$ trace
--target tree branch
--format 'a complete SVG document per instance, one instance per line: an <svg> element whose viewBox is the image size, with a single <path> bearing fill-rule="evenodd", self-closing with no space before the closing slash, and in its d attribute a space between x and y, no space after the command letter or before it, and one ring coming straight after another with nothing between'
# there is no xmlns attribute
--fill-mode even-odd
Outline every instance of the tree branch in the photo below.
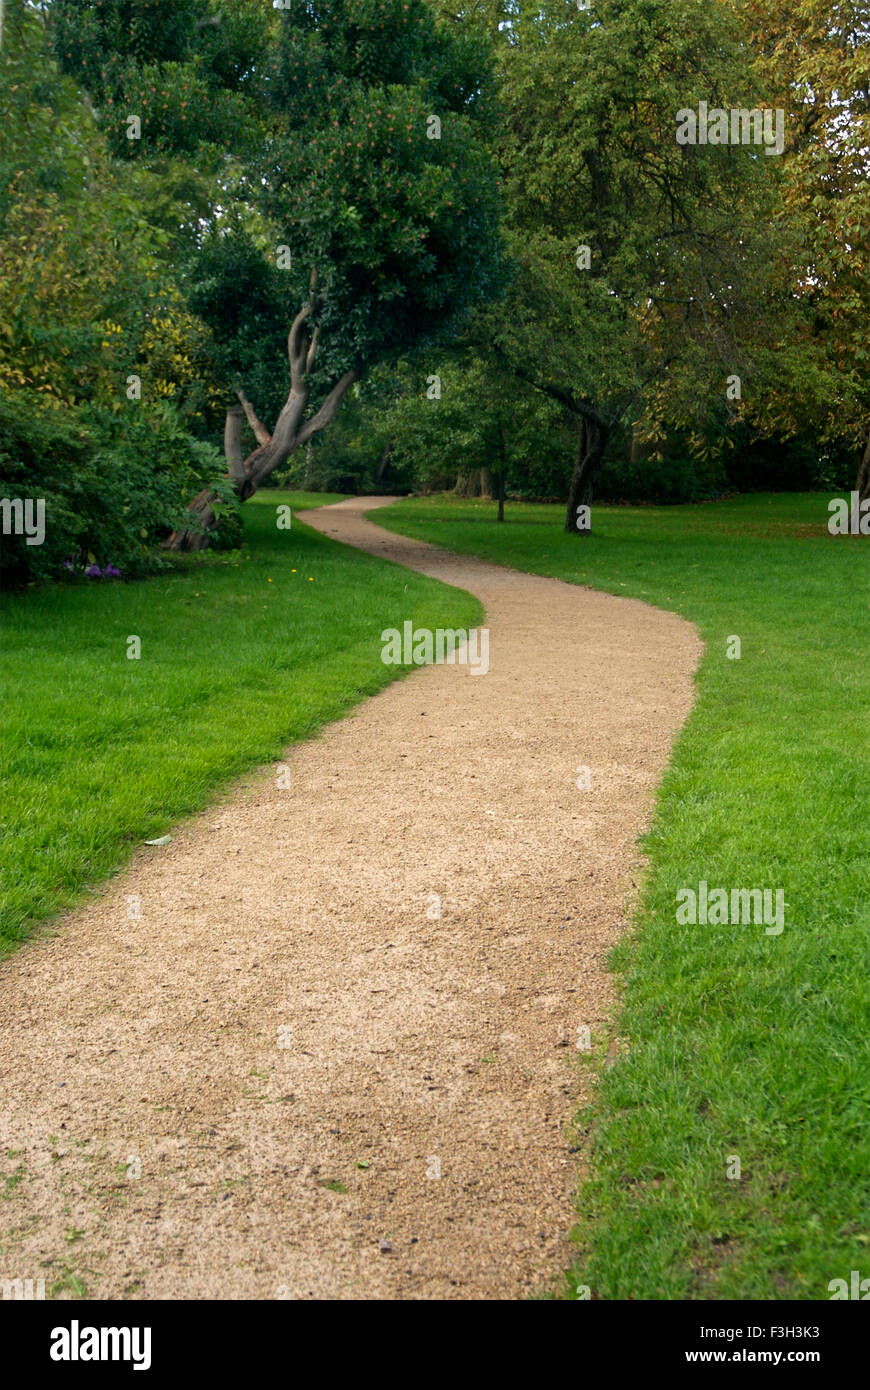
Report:
<svg viewBox="0 0 870 1390"><path fill-rule="evenodd" d="M514 363L509 362L505 354L496 348L496 353L504 359L511 373L541 393L560 403L576 416L590 420L601 428L607 428L607 422L594 408L579 400L570 392L562 389L552 383L543 383Z"/></svg>
<svg viewBox="0 0 870 1390"><path fill-rule="evenodd" d="M236 393L240 401L246 417L257 440L260 445L265 445L269 443L272 437L270 433L258 418L250 401L241 386Z"/></svg>
<svg viewBox="0 0 870 1390"><path fill-rule="evenodd" d="M224 431L224 451L230 478L239 481L246 477L241 448L242 411L239 406L231 406L227 408Z"/></svg>
<svg viewBox="0 0 870 1390"><path fill-rule="evenodd" d="M288 337L288 354L291 376L291 390L301 387L304 379L306 358L309 345L304 335L305 322L313 310L313 305L310 301L301 308L293 322Z"/></svg>
<svg viewBox="0 0 870 1390"><path fill-rule="evenodd" d="M305 364L305 371L307 375L312 369L316 354L319 337L319 325L314 329L308 349Z"/></svg>
<svg viewBox="0 0 870 1390"><path fill-rule="evenodd" d="M355 368L345 373L327 396L316 414L302 425L294 441L294 449L299 447L315 434L330 424L334 418L340 403L349 388L360 376L359 370Z"/></svg>
<svg viewBox="0 0 870 1390"><path fill-rule="evenodd" d="M306 373L311 370L315 355L318 337L317 327L308 341L303 332L306 319L317 309L319 301L317 294L318 273L315 266L311 271L309 281L309 299L294 319L288 338L288 354L291 372L291 392L302 385Z"/></svg>

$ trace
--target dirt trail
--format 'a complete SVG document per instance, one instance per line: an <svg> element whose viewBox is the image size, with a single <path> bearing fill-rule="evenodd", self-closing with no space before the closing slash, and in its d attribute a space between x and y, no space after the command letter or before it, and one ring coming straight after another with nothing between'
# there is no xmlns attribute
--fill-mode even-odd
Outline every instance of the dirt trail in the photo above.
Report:
<svg viewBox="0 0 870 1390"><path fill-rule="evenodd" d="M9 1199L0 1203L0 1278L44 1278L98 1298L516 1298L548 1285L571 1256L572 1196L580 1176L568 1125L590 1082L577 1048L578 1029L590 1028L593 1047L604 1038L614 995L605 957L622 930L640 862L635 836L645 827L674 733L688 715L700 642L687 622L643 604L461 558L382 531L362 514L376 502L362 498L304 516L324 533L476 593L486 606L491 668L483 677L460 665L427 667L394 684L311 742L288 751L292 787L279 789L274 766L255 773L232 797L179 828L167 848L143 851L93 902L0 965L0 1165ZM130 896L141 898L141 920L126 916ZM576 786L580 765L590 767L590 789Z"/></svg>

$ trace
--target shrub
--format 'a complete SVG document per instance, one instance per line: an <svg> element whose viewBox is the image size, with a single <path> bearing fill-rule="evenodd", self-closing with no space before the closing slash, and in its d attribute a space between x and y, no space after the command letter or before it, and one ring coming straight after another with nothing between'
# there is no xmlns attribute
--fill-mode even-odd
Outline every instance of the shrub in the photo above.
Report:
<svg viewBox="0 0 870 1390"><path fill-rule="evenodd" d="M45 538L41 545L28 545L24 536L4 535L0 549L0 573L7 584L68 574L65 562L71 561L76 572L89 565L114 566L127 578L161 567L158 542L183 519L183 500L222 475L226 468L216 448L187 434L175 407L164 401L151 406L133 402L119 411L93 407L62 407L27 389L0 395L0 497L45 500Z"/></svg>
<svg viewBox="0 0 870 1390"><path fill-rule="evenodd" d="M608 458L602 470L599 485L599 496L602 501L635 502L670 504L694 502L712 499L728 491L728 479L720 460L705 461L687 456L673 456L660 461L645 459L632 462L618 457Z"/></svg>

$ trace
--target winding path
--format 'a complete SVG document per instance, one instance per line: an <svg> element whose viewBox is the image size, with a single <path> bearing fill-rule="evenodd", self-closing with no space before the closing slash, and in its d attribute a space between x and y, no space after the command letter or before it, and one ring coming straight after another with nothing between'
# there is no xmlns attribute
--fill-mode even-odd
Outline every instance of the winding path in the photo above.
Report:
<svg viewBox="0 0 870 1390"><path fill-rule="evenodd" d="M0 964L0 1148L15 1197L0 1204L0 1278L80 1278L95 1298L516 1298L549 1285L571 1258L572 1199L581 1173L569 1124L591 1081L576 1044L588 1027L593 1048L606 1041L614 998L605 958L624 926L641 860L637 846L674 736L690 710L700 641L684 620L636 602L460 557L384 532L363 515L382 500L358 499L304 515L325 534L475 593L486 607L491 670L475 678L462 666L429 666L396 683L287 756L292 787L279 789L274 766L259 771L229 798L179 828L167 849L138 855L88 907L63 916L55 931ZM125 916L129 895L141 897L142 921ZM577 788L579 766L590 768L589 789Z"/></svg>

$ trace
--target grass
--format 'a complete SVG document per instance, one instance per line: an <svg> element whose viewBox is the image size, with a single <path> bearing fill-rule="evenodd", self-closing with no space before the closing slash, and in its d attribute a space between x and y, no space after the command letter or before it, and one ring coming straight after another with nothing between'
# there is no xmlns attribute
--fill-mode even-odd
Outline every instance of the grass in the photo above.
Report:
<svg viewBox="0 0 870 1390"><path fill-rule="evenodd" d="M578 1198L578 1260L566 1297L584 1284L603 1299L828 1299L831 1279L870 1274L870 1129L867 984L870 929L870 541L828 535L826 495L751 495L716 504L663 508L593 508L593 535L566 535L561 508L508 503L506 523L497 526L492 503L413 498L378 512L377 523L458 551L673 609L696 623L708 646L697 681L697 705L676 746L645 844L651 867L634 930L614 954L625 1001L616 1028L631 1050L601 1075L596 1103L579 1121L590 1128L592 1174ZM784 888L786 907L783 934L767 935L762 926L688 926L675 921L676 891L703 881L712 886ZM727 659L727 639L741 637L741 659Z"/></svg>
<svg viewBox="0 0 870 1390"><path fill-rule="evenodd" d="M381 663L380 631L410 618L417 626L467 626L480 621L480 604L462 592L337 544L293 519L292 530L277 530L275 507L318 505L338 498L271 491L260 494L244 507L246 551L185 564L179 571L138 583L45 584L1 599L3 763L0 787L0 954L124 862L134 846L163 835L243 772L278 757L283 747L310 736L402 671ZM127 659L129 636L141 638L141 659Z"/></svg>

